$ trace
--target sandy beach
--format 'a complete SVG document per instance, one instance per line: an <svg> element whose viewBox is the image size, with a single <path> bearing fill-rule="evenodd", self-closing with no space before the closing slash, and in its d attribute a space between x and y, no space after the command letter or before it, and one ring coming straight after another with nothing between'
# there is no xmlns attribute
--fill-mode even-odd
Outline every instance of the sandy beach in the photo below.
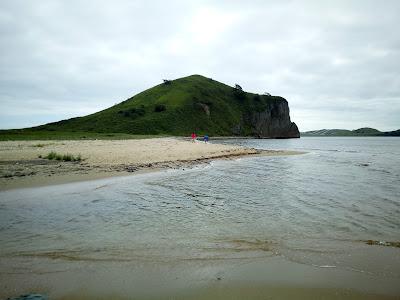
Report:
<svg viewBox="0 0 400 300"><path fill-rule="evenodd" d="M176 138L155 138L151 139L129 140L85 140L51 141L10 141L0 142L0 190L47 185L125 175L136 172L142 172L158 170L168 168L180 168L189 167L195 164L206 163L214 159L231 159L239 156L256 155L285 155L298 154L298 152L288 151L259 151L255 149L225 145L200 142L193 143L187 140ZM82 157L82 161L75 162L51 160L42 158L52 151L62 155L69 154Z"/></svg>

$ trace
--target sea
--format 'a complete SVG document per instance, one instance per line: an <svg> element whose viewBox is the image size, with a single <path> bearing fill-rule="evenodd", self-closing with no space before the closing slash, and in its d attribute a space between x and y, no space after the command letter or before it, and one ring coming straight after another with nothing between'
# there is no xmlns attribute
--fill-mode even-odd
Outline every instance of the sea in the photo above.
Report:
<svg viewBox="0 0 400 300"><path fill-rule="evenodd" d="M296 150L304 154L294 155L245 157L229 160L216 160L190 168L173 169L143 174L52 186L4 191L0 193L0 287L6 295L37 291L60 297L65 293L91 290L121 292L125 295L142 290L147 292L157 290L156 286L178 290L183 287L197 287L216 282L258 281L268 284L293 284L352 289L400 296L400 248L395 246L400 240L400 137L306 137L298 139L236 139L218 140L212 142L269 150Z"/></svg>

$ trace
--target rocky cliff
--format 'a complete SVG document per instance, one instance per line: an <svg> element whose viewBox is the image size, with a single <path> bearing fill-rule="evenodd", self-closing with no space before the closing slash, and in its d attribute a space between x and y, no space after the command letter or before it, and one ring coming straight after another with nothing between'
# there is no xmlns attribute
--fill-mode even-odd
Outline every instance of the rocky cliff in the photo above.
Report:
<svg viewBox="0 0 400 300"><path fill-rule="evenodd" d="M290 120L289 107L287 101L283 99L282 101L277 101L268 103L267 107L264 111L260 112L252 112L250 116L250 123L253 130L253 135L262 138L300 138L300 133L296 124Z"/></svg>

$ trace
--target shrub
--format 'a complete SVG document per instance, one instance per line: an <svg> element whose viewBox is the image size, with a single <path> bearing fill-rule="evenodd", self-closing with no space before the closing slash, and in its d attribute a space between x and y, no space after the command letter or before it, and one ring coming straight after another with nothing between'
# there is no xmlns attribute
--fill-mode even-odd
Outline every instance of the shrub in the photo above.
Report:
<svg viewBox="0 0 400 300"><path fill-rule="evenodd" d="M157 112L161 112L166 111L166 106L163 104L159 104L155 106L154 111Z"/></svg>
<svg viewBox="0 0 400 300"><path fill-rule="evenodd" d="M65 161L72 161L73 160L73 156L69 154L65 154L62 156L62 160Z"/></svg>
<svg viewBox="0 0 400 300"><path fill-rule="evenodd" d="M46 158L50 160L55 159L57 155L57 153L53 151L51 151L48 155L43 158Z"/></svg>
<svg viewBox="0 0 400 300"><path fill-rule="evenodd" d="M51 152L46 155L48 156L41 157L43 156L39 155L39 158L43 158L51 160L64 161L72 161L70 162L81 161L82 159L82 158L80 154L77 156L76 157L70 154L59 154L53 151L51 151Z"/></svg>
<svg viewBox="0 0 400 300"><path fill-rule="evenodd" d="M145 109L143 105L139 106L141 107L135 108L133 108L129 111L133 114L137 114L136 115L142 116L146 113Z"/></svg>
<svg viewBox="0 0 400 300"><path fill-rule="evenodd" d="M235 84L235 85L234 89L237 90L243 91L241 90L243 90L241 86L239 84Z"/></svg>
<svg viewBox="0 0 400 300"><path fill-rule="evenodd" d="M238 89L234 89L234 97L239 100L244 100L246 97L245 91L244 93L243 91Z"/></svg>
<svg viewBox="0 0 400 300"><path fill-rule="evenodd" d="M172 81L167 79L163 79L164 84L166 85L170 85L172 82Z"/></svg>
<svg viewBox="0 0 400 300"><path fill-rule="evenodd" d="M123 110L119 111L118 110L118 114L123 114L124 117L130 117L134 119L139 116L143 116L146 112L145 108L142 104L140 107L136 108L132 108L128 110L122 111Z"/></svg>
<svg viewBox="0 0 400 300"><path fill-rule="evenodd" d="M206 89L203 89L203 88L199 90L201 96L203 96L200 98L204 98L205 97L206 98L211 96L210 92Z"/></svg>

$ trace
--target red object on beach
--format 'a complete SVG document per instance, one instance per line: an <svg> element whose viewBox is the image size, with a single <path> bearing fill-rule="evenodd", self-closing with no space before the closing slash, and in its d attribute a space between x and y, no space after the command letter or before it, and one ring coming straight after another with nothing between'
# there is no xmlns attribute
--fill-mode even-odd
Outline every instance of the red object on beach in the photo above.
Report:
<svg viewBox="0 0 400 300"><path fill-rule="evenodd" d="M191 138L192 136L192 140L193 142L196 138L196 134L194 133L192 133Z"/></svg>

